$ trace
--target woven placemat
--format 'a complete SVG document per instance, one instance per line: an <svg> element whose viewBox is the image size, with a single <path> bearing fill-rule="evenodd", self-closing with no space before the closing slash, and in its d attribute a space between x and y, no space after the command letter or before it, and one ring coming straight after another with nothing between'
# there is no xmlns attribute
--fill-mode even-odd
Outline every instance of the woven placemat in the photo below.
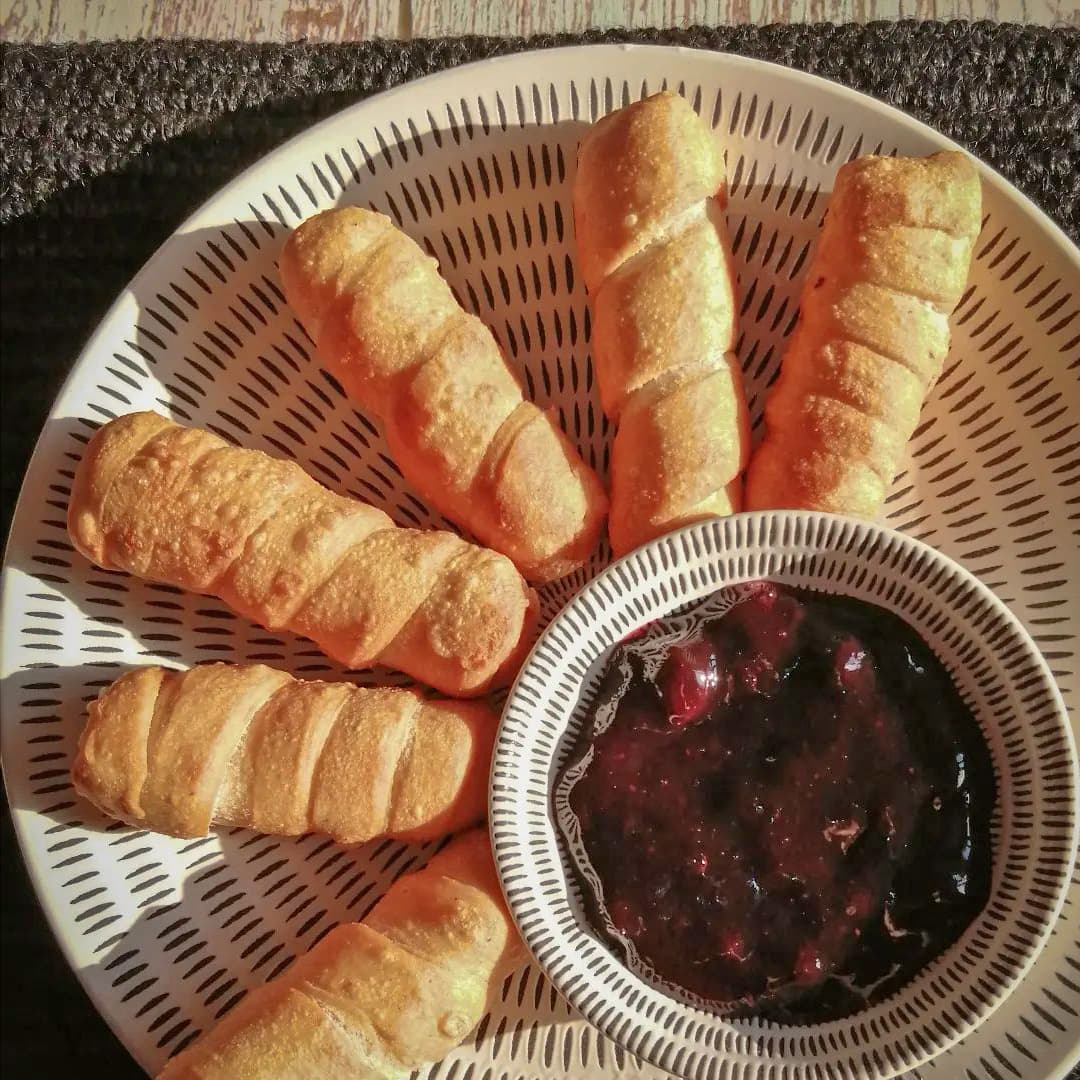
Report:
<svg viewBox="0 0 1080 1080"><path fill-rule="evenodd" d="M3 401L1 526L5 534L26 459L56 390L84 340L130 277L186 215L246 165L315 121L372 93L468 61L529 48L603 41L657 42L736 52L807 70L874 95L926 121L995 167L1053 216L1075 239L1080 233L1080 32L1006 25L900 22L856 26L746 27L657 32L608 32L525 40L468 39L344 45L249 45L188 42L3 47L0 176L3 270L0 280L0 327ZM2 1064L14 1076L58 1077L86 1067L117 1078L139 1074L66 970L26 882L4 810L2 951L5 1012Z"/></svg>

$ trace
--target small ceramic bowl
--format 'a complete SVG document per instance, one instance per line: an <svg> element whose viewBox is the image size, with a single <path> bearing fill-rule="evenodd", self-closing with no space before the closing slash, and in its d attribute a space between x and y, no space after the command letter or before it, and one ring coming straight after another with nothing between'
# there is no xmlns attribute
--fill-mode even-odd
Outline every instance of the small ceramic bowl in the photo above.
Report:
<svg viewBox="0 0 1080 1080"><path fill-rule="evenodd" d="M971 1031L1001 1004L1031 965L1047 938L1063 902L1077 845L1077 756L1062 698L1036 645L1009 610L971 574L929 546L881 526L812 512L749 513L693 526L647 545L608 568L578 594L548 626L510 692L495 750L489 811L497 866L512 913L529 948L559 991L606 1035L662 1069L695 1080L826 1080L893 1077L925 1063ZM997 800L993 821L994 864L990 900L959 940L894 995L843 1020L799 1027L732 1018L678 999L635 975L591 928L552 803L553 786L580 730L612 647L642 626L732 586L761 578L860 599L892 611L914 628L944 663L985 734L996 774Z"/></svg>

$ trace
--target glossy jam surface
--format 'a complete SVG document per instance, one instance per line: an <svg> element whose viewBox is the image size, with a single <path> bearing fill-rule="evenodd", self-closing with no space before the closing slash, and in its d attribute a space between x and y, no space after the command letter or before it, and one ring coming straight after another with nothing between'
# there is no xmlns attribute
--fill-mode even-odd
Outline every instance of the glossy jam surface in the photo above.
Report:
<svg viewBox="0 0 1080 1080"><path fill-rule="evenodd" d="M994 783L989 748L943 666L907 623L868 603L767 584L720 617L697 625L692 638L647 662L644 643L628 642L615 651L593 710L615 718L599 735L588 725L571 763L592 747L593 759L569 792L587 856L604 889L592 916L603 931L602 910L659 978L711 1001L739 1003L739 1012L793 1024L838 1018L889 995L955 941L989 897Z"/></svg>

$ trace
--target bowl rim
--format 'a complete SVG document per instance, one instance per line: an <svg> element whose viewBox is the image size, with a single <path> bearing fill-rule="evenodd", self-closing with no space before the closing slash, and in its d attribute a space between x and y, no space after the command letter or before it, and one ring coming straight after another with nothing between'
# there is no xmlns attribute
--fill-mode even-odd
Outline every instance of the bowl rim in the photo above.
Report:
<svg viewBox="0 0 1080 1080"><path fill-rule="evenodd" d="M802 510L751 511L696 523L657 538L613 562L577 592L544 629L527 656L506 698L493 749L489 795L489 825L498 879L509 910L531 956L559 992L595 1026L617 1042L656 1065L687 1075L679 1067L692 1064L696 1055L681 1049L672 1059L666 1031L657 1038L636 1038L625 1007L607 1011L615 995L595 996L588 987L567 986L560 958L566 951L577 952L566 941L565 930L538 943L527 924L525 908L533 905L535 894L514 885L523 832L516 798L507 798L506 778L524 751L515 729L534 706L522 689L535 681L537 661L555 648L569 618L583 611L588 615L603 607L605 588L627 563L635 563L647 583L678 567L695 540L713 534L707 561L720 560L739 547L739 537L756 533L770 521L788 522L796 529L826 528L830 543L816 545L817 552L835 551L841 557L859 557L872 540L885 539L947 571L975 593L1007 627L1007 640L1018 646L1037 672L1041 688L1052 706L1053 728L1067 749L1070 804L1069 844L1075 855L1080 837L1080 768L1066 705L1045 658L1027 630L1010 608L967 568L931 545L883 524L825 512ZM927 1064L981 1024L1005 1001L1030 970L1049 937L1068 894L1069 874L1061 876L1036 938L1020 966L997 989L990 1005L981 999L973 1022L929 1048L921 1042L916 1059L894 1062L884 1070L865 1053L860 1056L867 1069L841 1074L882 1080ZM839 1021L795 1027L756 1020L738 1022L746 1032L739 1047L776 1063L775 1047L800 1046L811 1032L828 1031L857 1019L859 1013ZM652 1011L641 998L659 994L678 1016L671 1033L678 1034L686 1027L716 1030L726 1019L666 995L637 976L614 952L601 945L615 961L617 970L633 987L629 1002L650 1021ZM597 661L642 624L668 616L688 602L675 594L658 615L655 611L635 615L614 640L602 645ZM562 723L547 760L554 761L566 724L577 708L582 682L593 663L574 673L571 697L561 705ZM551 809L554 783L549 769L546 791L546 815L555 839L557 871L566 879L562 836ZM802 1057L796 1076L817 1076L810 1058ZM728 522L735 533L736 543L725 543L720 531ZM844 582L832 579L839 594L852 593ZM785 534L765 547L784 547ZM530 851L547 842L531 837ZM851 549L851 534L862 539L857 549ZM858 1046L849 1049L852 1062L860 1055ZM878 1006L903 993L910 982Z"/></svg>

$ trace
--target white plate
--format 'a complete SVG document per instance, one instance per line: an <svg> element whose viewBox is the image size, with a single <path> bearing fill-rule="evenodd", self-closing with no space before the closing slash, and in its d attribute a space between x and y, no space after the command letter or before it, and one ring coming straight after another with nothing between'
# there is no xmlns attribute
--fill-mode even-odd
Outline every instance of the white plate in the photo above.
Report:
<svg viewBox="0 0 1080 1080"><path fill-rule="evenodd" d="M387 210L435 253L464 303L492 325L539 401L551 402L588 457L605 467L608 442L589 361L587 302L575 266L569 196L577 138L593 117L665 84L682 91L716 127L727 150L732 181L731 218L744 301L741 351L756 416L797 308L798 291L837 166L856 152L926 153L952 144L929 129L865 97L799 73L738 57L669 48L607 46L518 55L444 73L359 104L288 143L228 186L167 242L110 310L58 397L29 469L7 551L3 604L2 757L14 821L41 903L70 962L108 1022L143 1066L152 1071L249 987L258 984L338 921L361 916L393 876L428 853L389 843L349 854L313 837L293 842L236 831L186 845L106 823L72 794L67 773L85 701L128 664L262 659L308 674L339 674L308 642L256 629L212 601L92 568L70 549L63 523L71 471L93 426L114 414L149 406L258 448L294 457L328 486L372 500L406 524L438 522L407 490L373 425L349 406L323 374L279 294L274 259L288 228L318 209L349 201ZM1080 627L1076 436L1079 256L1056 227L989 169L983 169L986 221L948 367L932 398L889 506L890 521L962 561L1007 601L1041 645L1070 705L1078 689L1074 643ZM977 1033L920 1075L978 1078L1061 1076L1080 1051L1079 883L1053 937L1023 986ZM470 1043L428 1073L440 1077L534 1078L658 1075L600 1037L531 970L506 984L503 1004ZM549 616L581 581L546 590Z"/></svg>

